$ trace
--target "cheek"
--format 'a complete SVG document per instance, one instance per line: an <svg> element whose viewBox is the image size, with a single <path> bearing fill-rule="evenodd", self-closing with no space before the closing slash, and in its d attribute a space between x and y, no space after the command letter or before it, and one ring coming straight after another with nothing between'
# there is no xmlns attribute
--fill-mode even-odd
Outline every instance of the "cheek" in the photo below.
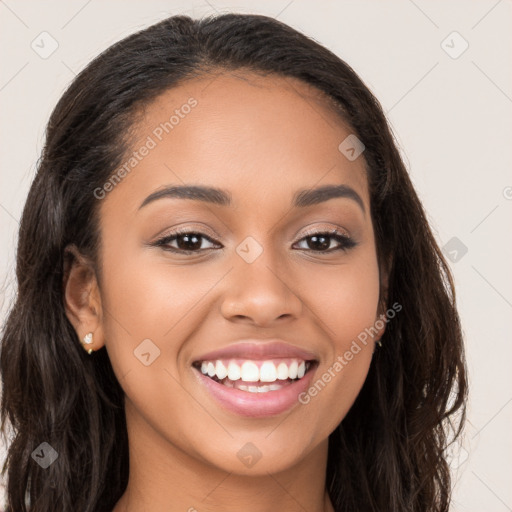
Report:
<svg viewBox="0 0 512 512"><path fill-rule="evenodd" d="M356 398L364 383L372 360L373 346L372 338L369 334L376 321L379 295L379 275L376 257L370 253L361 255L350 264L340 267L335 271L325 272L325 269L310 276L315 288L315 311L321 320L325 331L330 340L331 352L318 368L311 386L299 400L310 412L309 417L314 417L318 436L322 437L332 432L346 415Z"/></svg>
<svg viewBox="0 0 512 512"><path fill-rule="evenodd" d="M102 294L102 305L104 309L104 327L107 350L115 372L119 380L129 373L143 380L155 375L154 371L148 372L145 363L150 362L149 369L167 369L174 372L183 341L189 337L197 324L207 316L208 294L225 272L223 266L172 264L162 255L149 257L146 249L110 245L104 249L107 256L103 262L104 274Z"/></svg>
<svg viewBox="0 0 512 512"><path fill-rule="evenodd" d="M380 288L378 267L375 255L369 252L368 254L361 253L353 257L348 263L334 268L320 267L308 275L310 300L315 304L315 313L321 317L327 336L331 339L333 348L339 353L344 351L346 346L363 331L374 324L376 320Z"/></svg>
<svg viewBox="0 0 512 512"><path fill-rule="evenodd" d="M206 271L200 271L198 267L168 264L163 258L156 261L144 254L145 250L138 248L126 256L113 252L104 264L105 270L104 288L102 298L106 310L112 313L107 319L108 327L119 333L122 338L128 337L134 342L147 338L161 339L175 329L174 325L192 309L199 296L203 296L218 276Z"/></svg>

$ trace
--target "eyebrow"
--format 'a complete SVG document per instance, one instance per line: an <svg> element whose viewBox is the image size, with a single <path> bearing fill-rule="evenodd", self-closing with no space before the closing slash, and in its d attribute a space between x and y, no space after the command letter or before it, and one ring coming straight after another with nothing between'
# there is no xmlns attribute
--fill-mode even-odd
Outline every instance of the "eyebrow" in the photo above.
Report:
<svg viewBox="0 0 512 512"><path fill-rule="evenodd" d="M197 185L185 185L183 186L170 186L157 191L149 195L142 203L139 208L140 209L150 203L163 198L177 198L201 201L221 206L229 206L232 204L231 199L231 194L225 190L213 187ZM297 191L294 195L292 201L293 207L303 208L321 203L334 198L347 198L356 202L365 214L366 212L364 203L360 196L354 189L347 185L327 185L313 189L305 189Z"/></svg>

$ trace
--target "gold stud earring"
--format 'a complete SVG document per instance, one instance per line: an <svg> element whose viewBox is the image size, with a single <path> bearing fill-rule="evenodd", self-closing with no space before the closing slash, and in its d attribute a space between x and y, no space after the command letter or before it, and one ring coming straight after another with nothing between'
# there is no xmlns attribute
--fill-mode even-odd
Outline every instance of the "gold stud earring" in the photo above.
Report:
<svg viewBox="0 0 512 512"><path fill-rule="evenodd" d="M93 343L93 334L94 333L90 332L86 334L81 342L82 345L89 355L92 354L93 350L92 348L87 349L86 345L89 345Z"/></svg>

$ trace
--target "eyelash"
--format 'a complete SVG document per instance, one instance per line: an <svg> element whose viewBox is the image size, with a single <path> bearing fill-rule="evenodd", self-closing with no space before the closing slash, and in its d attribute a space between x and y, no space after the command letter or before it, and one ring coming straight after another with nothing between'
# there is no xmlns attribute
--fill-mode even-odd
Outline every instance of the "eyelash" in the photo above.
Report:
<svg viewBox="0 0 512 512"><path fill-rule="evenodd" d="M327 236L336 240L340 245L339 247L323 251L319 251L312 249L299 249L318 253L331 253L341 250L345 252L359 244L353 240L353 239L336 229L325 231L316 231L308 232L297 242L301 242L306 239L316 236ZM204 238L210 242L215 244L216 242L208 236L200 232L187 229L177 230L163 237L152 244L151 245L164 248L164 250L175 253L184 254L195 254L213 249L213 248L193 250L186 250L169 247L168 244L172 241L176 240L178 236L189 235L196 235L200 238Z"/></svg>

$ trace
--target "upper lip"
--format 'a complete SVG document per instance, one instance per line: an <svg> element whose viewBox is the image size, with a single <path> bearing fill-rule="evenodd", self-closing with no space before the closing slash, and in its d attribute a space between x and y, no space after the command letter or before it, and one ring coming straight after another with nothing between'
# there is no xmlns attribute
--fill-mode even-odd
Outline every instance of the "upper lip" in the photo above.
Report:
<svg viewBox="0 0 512 512"><path fill-rule="evenodd" d="M209 361L219 359L260 359L283 358L295 358L305 360L316 360L316 356L314 353L291 344L279 339L265 340L247 339L235 343L223 348L206 353L195 359L195 362L200 361Z"/></svg>

